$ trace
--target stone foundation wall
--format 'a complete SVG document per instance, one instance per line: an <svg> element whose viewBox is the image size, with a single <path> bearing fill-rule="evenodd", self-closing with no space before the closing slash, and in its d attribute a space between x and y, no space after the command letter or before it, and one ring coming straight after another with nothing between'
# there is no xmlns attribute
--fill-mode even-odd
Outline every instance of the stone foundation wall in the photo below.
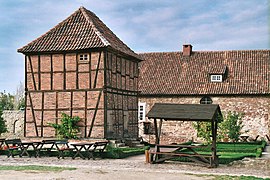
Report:
<svg viewBox="0 0 270 180"><path fill-rule="evenodd" d="M269 136L269 128L270 124L269 119L269 98L265 97L234 96L216 96L210 98L213 100L213 104L219 104L224 117L228 111L240 112L244 113L243 122L244 126L242 130L243 132L248 131L247 134L251 137L255 137L259 135L264 138L267 133ZM184 142L192 139L197 140L196 130L192 126L192 122L182 122L164 121L162 126L161 143L167 143L165 144ZM179 97L169 98L165 97L153 98L147 98L143 97L139 98L139 102L146 102L146 114L152 107L156 103L167 103L190 104L199 104L202 97L198 96L199 97ZM139 128L140 130L139 135L143 137L145 141L150 141L150 143L154 143L155 139L154 135L145 135L143 132L143 122L139 122ZM146 118L146 121L154 122L153 121Z"/></svg>
<svg viewBox="0 0 270 180"><path fill-rule="evenodd" d="M8 138L22 138L24 135L24 111L19 111L15 110L13 111L3 111L3 115L2 116L3 118L6 122L6 124L8 132L1 135L1 137Z"/></svg>

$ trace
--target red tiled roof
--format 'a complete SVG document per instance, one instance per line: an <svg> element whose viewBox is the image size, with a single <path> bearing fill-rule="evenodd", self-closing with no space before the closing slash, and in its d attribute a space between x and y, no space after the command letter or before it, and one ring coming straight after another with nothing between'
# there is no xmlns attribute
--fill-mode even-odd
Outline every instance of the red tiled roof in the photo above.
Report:
<svg viewBox="0 0 270 180"><path fill-rule="evenodd" d="M270 60L270 50L247 50L245 51L222 51L200 52L192 52L191 57L184 57L182 52L171 52L141 53L140 55L145 60L140 63L139 88L139 91L141 91L141 95L203 95L210 94L215 95L232 94L269 94L270 92L269 88ZM210 82L210 74L215 72L220 73L225 72L224 68L227 68L227 78L222 82Z"/></svg>
<svg viewBox="0 0 270 180"><path fill-rule="evenodd" d="M19 49L18 48L18 52L26 53L47 52L71 51L78 50L82 50L92 48L112 47L114 49L139 59L140 57L118 38L98 17L92 12L88 10L83 7L81 7L66 19L60 23L43 35L25 46Z"/></svg>

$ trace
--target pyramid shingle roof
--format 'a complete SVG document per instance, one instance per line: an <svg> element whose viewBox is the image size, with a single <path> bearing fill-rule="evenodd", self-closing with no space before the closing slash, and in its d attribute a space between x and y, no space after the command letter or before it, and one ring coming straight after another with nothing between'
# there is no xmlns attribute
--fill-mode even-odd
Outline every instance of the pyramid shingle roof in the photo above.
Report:
<svg viewBox="0 0 270 180"><path fill-rule="evenodd" d="M84 8L85 7L81 7L66 19L60 23L43 35L24 46L18 50L18 52L25 53L50 52L72 51L77 50L82 50L86 49L95 48L111 47L116 50L126 54L126 55L134 57L140 60L140 57L118 38L98 17L92 12Z"/></svg>

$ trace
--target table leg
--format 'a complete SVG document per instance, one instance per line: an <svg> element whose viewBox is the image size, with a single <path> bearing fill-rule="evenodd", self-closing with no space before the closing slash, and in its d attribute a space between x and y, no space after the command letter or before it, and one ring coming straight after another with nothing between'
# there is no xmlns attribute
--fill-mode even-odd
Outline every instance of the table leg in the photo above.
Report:
<svg viewBox="0 0 270 180"><path fill-rule="evenodd" d="M35 158L40 157L40 153L39 152L40 150L38 148L39 144L35 145L33 145L33 150L35 154Z"/></svg>
<svg viewBox="0 0 270 180"><path fill-rule="evenodd" d="M92 157L94 161L95 159L92 151L90 150L91 146L87 147L89 148L84 147L85 149L86 154L87 153L88 160L89 159Z"/></svg>
<svg viewBox="0 0 270 180"><path fill-rule="evenodd" d="M76 146L74 146L76 150L76 152L74 156L73 155L72 159L75 159L75 157L79 156L83 159L84 159L86 158L82 155L81 151L84 147L85 146L81 146L78 150L78 147Z"/></svg>
<svg viewBox="0 0 270 180"><path fill-rule="evenodd" d="M31 156L28 152L29 151L27 151L30 145L25 145L27 146L22 145L22 151L20 155L23 156L25 153L28 157L32 157Z"/></svg>

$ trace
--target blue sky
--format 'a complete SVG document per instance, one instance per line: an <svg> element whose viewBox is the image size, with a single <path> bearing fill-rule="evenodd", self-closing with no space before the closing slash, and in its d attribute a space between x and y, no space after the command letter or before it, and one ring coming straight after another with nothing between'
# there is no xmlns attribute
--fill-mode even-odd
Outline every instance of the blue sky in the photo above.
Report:
<svg viewBox="0 0 270 180"><path fill-rule="evenodd" d="M194 0L190 1L180 0L172 0L168 1L160 0L130 0L126 1L120 0L104 0L100 1L94 0L48 0L44 1L30 0L0 0L0 87L0 92L4 91L14 93L20 82L24 82L24 55L17 53L17 49L37 38L66 18L82 6L94 12L114 33L132 49L136 52L171 51L180 51L184 43L192 43L194 51L231 50L262 49L269 49L269 9L269 0L221 0L217 1L213 0Z"/></svg>

